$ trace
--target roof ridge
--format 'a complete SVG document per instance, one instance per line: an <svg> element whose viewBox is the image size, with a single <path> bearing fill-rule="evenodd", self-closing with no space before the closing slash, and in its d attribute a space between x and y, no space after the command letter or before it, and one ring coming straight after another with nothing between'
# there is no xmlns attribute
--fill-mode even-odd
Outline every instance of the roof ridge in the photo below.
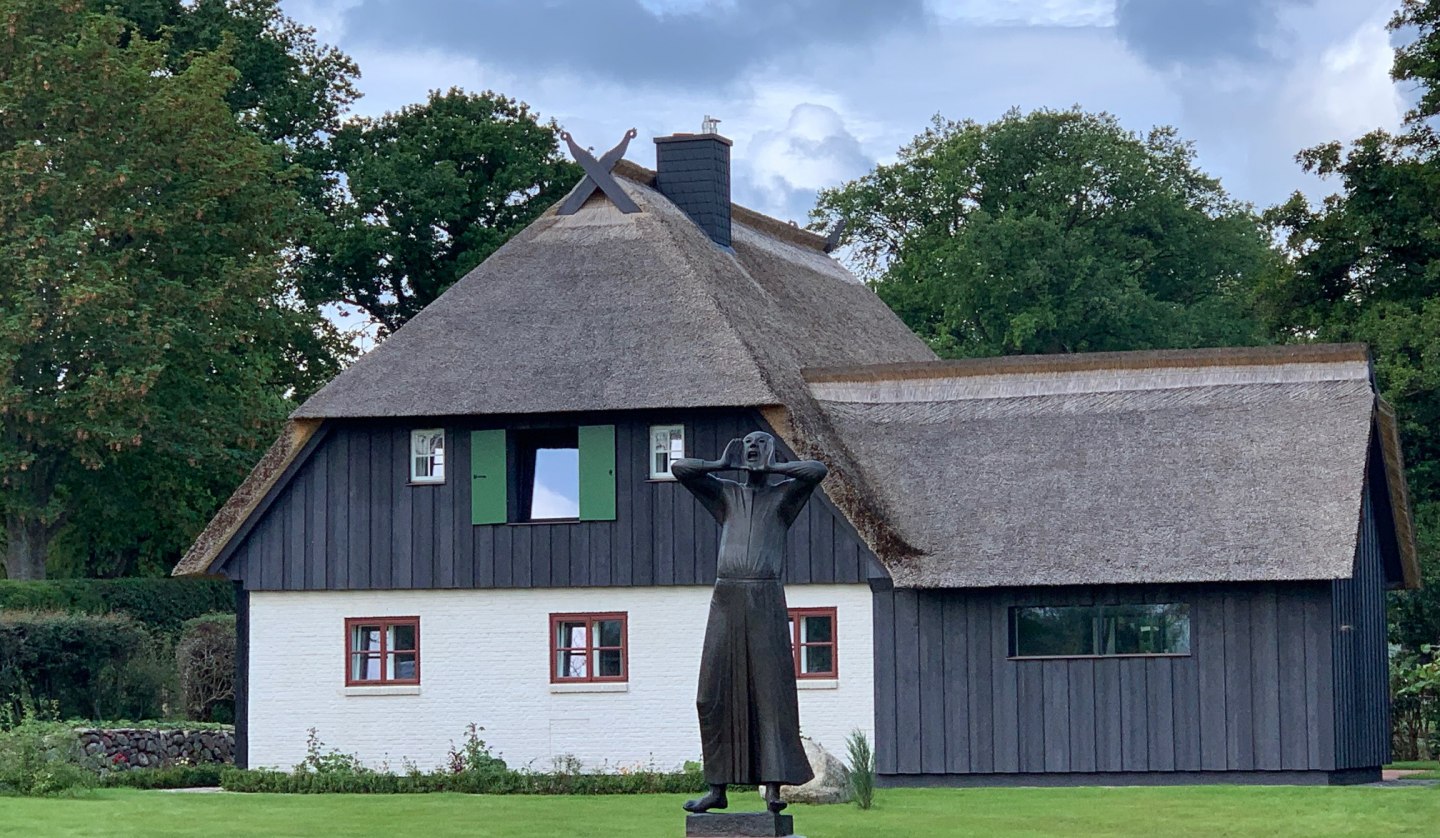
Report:
<svg viewBox="0 0 1440 838"><path fill-rule="evenodd" d="M1368 346L1362 343L1339 344L1297 344L1274 346L1125 351L1012 356L833 367L812 367L804 371L807 383L851 383L1047 373L1068 373L1089 371L1219 367L1268 366L1309 363L1369 362Z"/></svg>
<svg viewBox="0 0 1440 838"><path fill-rule="evenodd" d="M731 207L732 220L788 243L825 253L827 240L825 236L799 226L793 222L784 221L732 202ZM656 172L622 157L611 172L655 190Z"/></svg>

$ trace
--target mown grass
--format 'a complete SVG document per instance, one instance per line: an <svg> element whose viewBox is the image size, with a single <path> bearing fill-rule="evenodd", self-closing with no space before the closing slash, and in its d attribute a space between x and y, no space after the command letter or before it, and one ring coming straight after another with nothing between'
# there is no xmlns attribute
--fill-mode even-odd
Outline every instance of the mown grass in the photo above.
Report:
<svg viewBox="0 0 1440 838"><path fill-rule="evenodd" d="M878 790L875 808L867 812L851 806L793 807L797 832L815 838L884 838L888 836L1103 836L1145 838L1160 836L1263 836L1267 838L1330 836L1434 835L1440 816L1440 788L1211 787L1165 788ZM177 838L181 836L423 836L427 838L551 838L562 835L577 838L672 838L683 833L680 795L568 797L437 795L310 796L177 793L107 789L74 799L0 798L0 836L105 836L109 838ZM736 810L759 803L749 795L732 797Z"/></svg>

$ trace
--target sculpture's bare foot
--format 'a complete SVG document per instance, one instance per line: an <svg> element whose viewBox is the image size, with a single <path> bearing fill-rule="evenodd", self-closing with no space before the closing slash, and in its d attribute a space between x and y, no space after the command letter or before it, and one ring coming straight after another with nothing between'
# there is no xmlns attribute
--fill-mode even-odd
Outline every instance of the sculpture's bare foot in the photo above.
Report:
<svg viewBox="0 0 1440 838"><path fill-rule="evenodd" d="M723 784L711 784L709 793L700 798L689 800L682 805L685 810L692 813L703 813L713 809L724 809L728 807L727 792L727 786Z"/></svg>
<svg viewBox="0 0 1440 838"><path fill-rule="evenodd" d="M764 797L768 810L773 813L778 813L787 807L788 803L780 796L780 783L769 783L765 785Z"/></svg>

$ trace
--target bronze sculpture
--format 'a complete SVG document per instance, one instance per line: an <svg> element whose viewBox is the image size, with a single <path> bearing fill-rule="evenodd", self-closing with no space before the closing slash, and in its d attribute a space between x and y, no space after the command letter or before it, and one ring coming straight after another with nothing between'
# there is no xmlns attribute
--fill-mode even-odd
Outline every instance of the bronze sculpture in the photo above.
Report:
<svg viewBox="0 0 1440 838"><path fill-rule="evenodd" d="M785 809L779 786L803 784L814 776L800 741L795 677L787 608L780 578L787 532L828 470L818 461L775 463L773 436L757 431L728 444L720 460L677 459L671 472L721 524L716 581L706 629L697 697L707 795L684 803L685 810L695 813L726 808L728 784L762 785L769 811ZM745 470L745 483L714 477L713 471ZM772 484L771 474L785 478Z"/></svg>

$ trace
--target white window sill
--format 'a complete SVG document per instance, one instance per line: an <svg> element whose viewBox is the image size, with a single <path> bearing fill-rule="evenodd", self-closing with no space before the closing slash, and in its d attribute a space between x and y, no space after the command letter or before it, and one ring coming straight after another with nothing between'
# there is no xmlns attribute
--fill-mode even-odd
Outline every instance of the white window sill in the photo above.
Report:
<svg viewBox="0 0 1440 838"><path fill-rule="evenodd" d="M592 683L553 683L548 687L551 694L585 693L621 693L628 692L628 682L594 682Z"/></svg>
<svg viewBox="0 0 1440 838"><path fill-rule="evenodd" d="M838 689L839 684L838 679L797 679L796 684L798 690L833 690Z"/></svg>
<svg viewBox="0 0 1440 838"><path fill-rule="evenodd" d="M421 687L417 685L395 685L391 686L352 686L343 688L343 696L384 696L417 695L421 694Z"/></svg>

